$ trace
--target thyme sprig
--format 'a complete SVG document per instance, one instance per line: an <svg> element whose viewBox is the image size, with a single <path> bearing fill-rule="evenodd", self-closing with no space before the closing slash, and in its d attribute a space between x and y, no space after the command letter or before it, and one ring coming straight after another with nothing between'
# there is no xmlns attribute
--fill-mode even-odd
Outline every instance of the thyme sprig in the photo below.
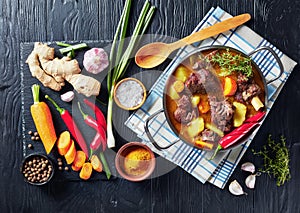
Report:
<svg viewBox="0 0 300 213"><path fill-rule="evenodd" d="M263 146L263 149L257 152L256 151L252 150L255 155L258 155L263 157L263 161L264 161L263 165L264 169L259 169L259 171L266 173L270 176L273 176L276 180L276 185L279 186L283 185L286 181L288 181L291 177L289 166L290 157L289 155L289 151L286 145L286 139L282 136L281 135L280 142L276 142L272 139L271 135L269 135L267 144Z"/></svg>
<svg viewBox="0 0 300 213"><path fill-rule="evenodd" d="M221 53L217 53L210 58L210 61L215 64L219 64L221 71L219 74L221 76L227 76L232 74L232 72L240 72L247 76L247 77L251 77L253 74L251 62L251 58L246 58L242 56L239 54L233 54L228 50L230 49L226 49L226 52Z"/></svg>

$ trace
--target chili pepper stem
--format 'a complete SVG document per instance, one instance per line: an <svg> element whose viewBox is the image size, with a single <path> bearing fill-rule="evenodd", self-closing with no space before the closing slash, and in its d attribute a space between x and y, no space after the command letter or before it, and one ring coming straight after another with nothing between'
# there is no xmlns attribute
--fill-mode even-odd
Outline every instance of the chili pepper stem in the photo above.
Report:
<svg viewBox="0 0 300 213"><path fill-rule="evenodd" d="M103 164L103 167L107 177L107 179L110 179L111 175L111 172L108 165L103 152L100 152L99 156L100 154L100 159Z"/></svg>
<svg viewBox="0 0 300 213"><path fill-rule="evenodd" d="M214 159L218 152L223 149L221 145L219 143L213 155L210 159L210 160Z"/></svg>
<svg viewBox="0 0 300 213"><path fill-rule="evenodd" d="M90 159L94 153L93 149L90 149L90 154L89 161Z"/></svg>
<svg viewBox="0 0 300 213"><path fill-rule="evenodd" d="M81 107L81 105L79 101L78 103L78 107L85 121L86 119L88 116L88 115L84 113Z"/></svg>
<svg viewBox="0 0 300 213"><path fill-rule="evenodd" d="M51 102L55 107L60 114L62 114L65 110L57 105L57 104L49 95L45 95L45 98Z"/></svg>
<svg viewBox="0 0 300 213"><path fill-rule="evenodd" d="M32 91L34 103L35 104L39 103L39 94L40 86L38 84L34 84L32 87Z"/></svg>

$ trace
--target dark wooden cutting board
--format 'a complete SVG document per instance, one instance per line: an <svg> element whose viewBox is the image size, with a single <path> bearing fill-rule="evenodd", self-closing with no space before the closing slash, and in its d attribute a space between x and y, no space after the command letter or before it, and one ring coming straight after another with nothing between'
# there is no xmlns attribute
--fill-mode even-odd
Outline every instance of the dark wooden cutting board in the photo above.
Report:
<svg viewBox="0 0 300 213"><path fill-rule="evenodd" d="M40 101L46 102L50 109L57 136L62 132L68 129L60 116L60 115L53 105L43 97L47 94L53 99L54 99L59 106L69 111L72 115L77 125L81 131L86 141L87 145L91 142L96 132L85 124L81 114L78 109L77 101L81 102L84 111L90 115L94 116L94 112L84 105L83 100L84 96L75 92L75 99L70 103L63 102L60 98L60 95L68 91L73 91L73 87L66 82L66 85L58 92L45 87L35 78L31 76L31 73L28 66L25 62L28 56L33 49L35 43L21 43L20 48L21 87L22 105L22 120L23 142L23 157L24 157L32 153L46 153L41 141L32 141L28 131L36 132L36 129L30 113L30 107L33 103L33 99L31 89L32 84L38 84L41 86L40 91ZM91 76L102 82L100 95L96 98L102 102L107 101L107 95L106 82L104 82L106 74L105 72L98 75L88 74L83 68L82 62L85 51L93 47L99 47L104 48L108 53L110 45L109 41L79 41L77 42L67 42L70 43L75 43L84 42L88 44L88 48L77 51L75 57L78 61L83 74ZM70 180L81 180L79 177L79 173L72 170L70 165L66 164L64 157L59 155L55 145L51 152L48 156L53 162L55 166L55 173L53 181ZM104 152L112 172L115 176L114 158L115 154L113 150L108 149ZM104 172L100 173L94 171L91 176L90 180L106 180L106 176ZM89 100L97 105L101 109L104 114L106 114L106 105L95 100L95 97L91 97ZM57 158L63 159L63 168L67 165L69 169L68 171L60 170L58 169ZM48 43L48 45L55 48L55 56L61 58L62 56L57 49L62 48L57 46L55 42ZM34 148L28 148L28 144L32 144ZM81 149L76 145L77 150Z"/></svg>

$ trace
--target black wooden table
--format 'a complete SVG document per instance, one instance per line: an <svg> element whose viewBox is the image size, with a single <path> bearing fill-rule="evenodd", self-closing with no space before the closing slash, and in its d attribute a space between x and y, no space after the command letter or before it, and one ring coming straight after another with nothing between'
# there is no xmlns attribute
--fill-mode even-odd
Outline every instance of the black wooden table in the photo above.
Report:
<svg viewBox="0 0 300 213"><path fill-rule="evenodd" d="M165 175L138 183L134 183L121 179L109 181L77 182L54 182L42 187L34 187L24 182L19 170L22 157L21 101L20 88L20 42L75 40L112 40L124 3L120 0L113 1L107 0L94 1L82 0L17 1L1 0L0 5L0 75L1 106L0 117L1 138L0 153L0 212L232 212L300 212L299 192L300 188L300 133L299 129L300 107L300 75L298 65L294 70L262 127L255 138L250 148L259 148L266 143L269 132L277 139L281 134L286 137L291 153L291 180L282 187L277 187L274 180L265 175L258 178L256 188L248 191L248 196L236 197L230 194L227 187L223 191L209 184L204 185L178 167ZM148 33L165 35L180 38L189 34L212 6L220 6L233 15L241 14L246 12L252 14L252 20L246 24L263 36L289 56L299 63L300 51L299 45L300 19L300 0L218 0L212 1L204 0L200 1L194 0L150 0L158 8ZM130 20L131 30L144 1L138 0L132 4L133 11ZM241 162L252 161L260 167L262 162L248 150ZM242 182L247 175L236 169L229 181L236 179ZM128 140L138 140L125 125L121 130ZM140 76L154 83L157 75ZM132 68L128 75L136 73L139 68ZM122 113L123 121L128 114ZM119 143L125 143L124 139L119 139Z"/></svg>

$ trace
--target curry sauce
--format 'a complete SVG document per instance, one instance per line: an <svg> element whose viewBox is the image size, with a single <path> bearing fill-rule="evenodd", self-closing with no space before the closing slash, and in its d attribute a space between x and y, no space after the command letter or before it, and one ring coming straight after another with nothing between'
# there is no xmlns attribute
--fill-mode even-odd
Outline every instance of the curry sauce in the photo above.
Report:
<svg viewBox="0 0 300 213"><path fill-rule="evenodd" d="M251 60L252 75L249 77L248 81L242 82L245 77L237 71L232 72L228 75L220 76L224 70L218 63L215 63L210 60L212 54L218 53L219 58L223 53L238 57L247 57L239 54L233 50L219 49L211 49L193 55L189 57L180 64L171 75L168 80L166 86L165 103L166 113L172 128L182 139L191 144L197 146L197 141L203 142L205 138L202 133L208 131L207 126L211 125L222 131L216 131L219 135L216 140L208 141L214 148L221 136L225 135L234 129L233 122L233 116L237 111L233 105L233 102L239 102L247 108L244 120L254 115L259 111L264 111L265 106L256 111L251 102L252 98L250 93L249 100L244 100L249 92L252 86L254 91L259 90L255 95L264 105L265 101L265 84L259 72ZM238 85L233 95L224 96L224 86L225 78L229 78ZM231 107L233 112L232 117L226 118L223 121L217 118L218 114L218 107L227 109ZM194 86L197 78L192 79L194 74L201 76L205 72L209 80L204 84L205 92L198 85ZM178 93L174 90L173 85L175 81L182 81L185 85L184 91ZM199 127L195 127L191 130L191 124L194 120L201 118ZM192 104L186 106L182 103L184 99L186 95ZM199 68L195 63L206 63L205 67ZM229 127L220 125L226 121L230 123ZM200 131L198 135L193 133L195 130ZM190 87L189 81L191 81L194 87ZM183 116L182 118L178 114Z"/></svg>

